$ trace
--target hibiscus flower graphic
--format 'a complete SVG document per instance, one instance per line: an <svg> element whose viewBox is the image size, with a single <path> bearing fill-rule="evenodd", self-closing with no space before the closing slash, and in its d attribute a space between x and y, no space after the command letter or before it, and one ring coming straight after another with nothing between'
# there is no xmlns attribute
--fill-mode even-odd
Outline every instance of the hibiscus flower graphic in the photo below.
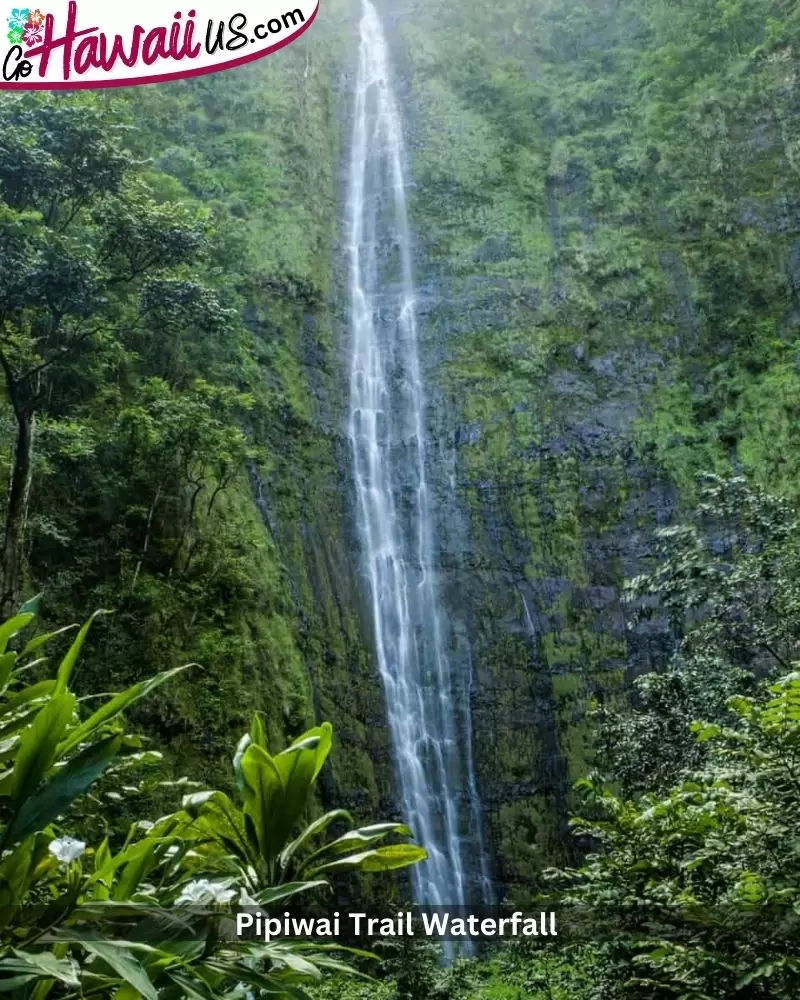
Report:
<svg viewBox="0 0 800 1000"><path fill-rule="evenodd" d="M22 32L29 20L30 10L26 8L22 9L12 8L10 16L6 19L10 30L9 37L11 32L18 30Z"/></svg>
<svg viewBox="0 0 800 1000"><path fill-rule="evenodd" d="M46 18L46 14L39 9L29 11L28 20L26 26L39 27L43 25Z"/></svg>
<svg viewBox="0 0 800 1000"><path fill-rule="evenodd" d="M13 45L22 43L23 38L23 29L20 27L13 27L7 34L8 41Z"/></svg>
<svg viewBox="0 0 800 1000"><path fill-rule="evenodd" d="M26 26L24 30L23 36L25 44L30 47L41 43L43 38L42 28L29 22Z"/></svg>

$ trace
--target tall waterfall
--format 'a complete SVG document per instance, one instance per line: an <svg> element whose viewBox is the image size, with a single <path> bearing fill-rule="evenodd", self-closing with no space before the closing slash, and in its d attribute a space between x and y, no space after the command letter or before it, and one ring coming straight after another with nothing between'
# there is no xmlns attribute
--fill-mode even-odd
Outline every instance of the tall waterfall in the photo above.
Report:
<svg viewBox="0 0 800 1000"><path fill-rule="evenodd" d="M357 492L359 525L370 586L378 664L384 687L404 819L428 851L429 860L411 869L415 902L430 905L462 905L469 902L473 883L484 897L488 881L480 831L480 810L472 764L467 680L455 677L446 647L446 627L436 593L433 528L426 462L425 400L420 367L401 123L392 89L386 42L375 7L364 0L350 172L349 236L352 343L350 434ZM469 845L473 849L475 871L470 871Z"/></svg>

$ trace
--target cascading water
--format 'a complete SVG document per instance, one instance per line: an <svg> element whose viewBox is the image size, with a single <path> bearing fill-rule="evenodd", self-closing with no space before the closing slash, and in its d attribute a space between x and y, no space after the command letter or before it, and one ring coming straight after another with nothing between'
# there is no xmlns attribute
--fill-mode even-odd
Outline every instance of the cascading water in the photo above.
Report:
<svg viewBox="0 0 800 1000"><path fill-rule="evenodd" d="M486 899L488 880L480 830L480 810L472 764L467 682L456 683L445 646L445 626L436 593L433 530L426 462L425 403L421 376L400 121L392 88L386 41L374 6L363 0L350 177L349 233L352 352L350 434L357 492L358 518L370 587L378 664L384 687L404 818L429 853L428 861L411 869L415 902L428 905L464 906L477 891ZM475 875L470 872L466 845L468 840L477 854Z"/></svg>

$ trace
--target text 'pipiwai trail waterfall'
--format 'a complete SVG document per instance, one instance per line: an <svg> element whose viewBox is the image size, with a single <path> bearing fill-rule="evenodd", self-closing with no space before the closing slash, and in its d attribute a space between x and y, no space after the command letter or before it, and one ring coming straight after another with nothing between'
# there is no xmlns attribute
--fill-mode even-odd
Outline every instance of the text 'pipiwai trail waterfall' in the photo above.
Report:
<svg viewBox="0 0 800 1000"><path fill-rule="evenodd" d="M426 459L425 400L421 374L405 185L402 130L392 86L386 43L377 13L369 0L365 0L361 25L350 180L349 233L352 356L350 429L361 535L370 588L378 664L384 687L404 819L430 854L427 861L413 870L415 902L431 905L461 905L478 896L486 898L489 887L480 828L480 812L473 770L467 685L455 676L446 649L446 625L436 593L433 526Z"/></svg>

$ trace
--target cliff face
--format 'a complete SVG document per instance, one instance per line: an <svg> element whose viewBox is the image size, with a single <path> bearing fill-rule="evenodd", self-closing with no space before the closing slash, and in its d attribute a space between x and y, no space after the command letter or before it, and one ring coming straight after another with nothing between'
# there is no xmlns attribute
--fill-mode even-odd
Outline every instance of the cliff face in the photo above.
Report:
<svg viewBox="0 0 800 1000"><path fill-rule="evenodd" d="M543 66L532 25L519 25L519 13L474 22L472 12L425 6L400 19L396 43L404 55L412 145L420 282L432 398L431 417L451 474L439 476L443 573L452 615L464 623L473 658L475 751L496 875L502 884L531 886L543 866L570 849L565 823L572 783L587 770L590 750L583 720L588 697L613 697L632 670L662 658L670 638L658 623L650 636L629 635L619 598L620 584L648 558L653 526L666 520L676 501L668 477L634 447L634 429L644 398L665 365L662 326L670 326L673 303L658 266L651 267L645 282L612 205L602 219L593 203L591 166L580 152L580 132L603 129L609 95L574 95L582 105L582 129L548 105L561 88L575 90L585 70L557 50ZM600 50L613 51L614 40L600 39Z"/></svg>
<svg viewBox="0 0 800 1000"><path fill-rule="evenodd" d="M231 380L252 398L249 408L231 419L246 432L250 457L218 484L215 461L200 471L199 482L187 482L178 456L167 455L168 486L152 491L150 469L127 465L117 424L128 412L139 427L147 415L138 394L141 381L158 369L157 349L170 331L159 330L151 346L136 340L120 371L110 368L106 377L118 386L119 408L99 392L64 394L45 423L33 486L28 590L44 592L44 614L52 624L83 620L97 606L115 610L94 625L81 680L86 693L141 679L169 665L190 661L202 664L136 710L135 721L165 753L165 778L188 774L226 786L232 781L231 755L254 710L262 711L275 748L322 718L336 723L336 744L324 791L363 820L394 811L382 695L371 665L371 624L363 612L350 529L349 455L343 433L345 324L338 250L341 199L338 59L347 60L350 25L331 17L323 33L242 70L157 87L64 97L63 101L99 108L111 126L123 120L131 161L142 164L137 179L159 200L181 201L206 217L214 240L202 277L239 318L236 334L241 342ZM181 385L206 374L188 351L183 351ZM193 558L169 561L178 531L183 531ZM194 515L187 530L175 526L189 504ZM138 564L133 584L126 567ZM169 504L158 501L170 489Z"/></svg>
<svg viewBox="0 0 800 1000"><path fill-rule="evenodd" d="M473 669L475 749L496 875L504 884L530 883L542 866L569 848L563 821L572 783L590 766L584 712L590 698L615 698L634 672L664 664L673 642L663 619L630 628L619 597L623 580L641 571L652 556L653 530L691 498L698 470L736 468L795 494L797 487L784 470L796 448L789 433L798 385L798 97L791 41L797 34L797 15L779 21L773 4L751 4L720 25L715 4L672 4L669 15L648 2L569 5L544 2L525 4L421 3L386 9L407 117L421 315L431 406L442 575L462 669Z"/></svg>
<svg viewBox="0 0 800 1000"><path fill-rule="evenodd" d="M406 121L422 347L428 387L441 574L455 664L471 680L475 754L495 875L502 883L528 885L542 866L569 850L564 822L572 783L589 765L586 706L590 698L617 698L633 672L664 663L673 642L663 620L628 629L620 586L652 557L652 532L691 497L696 472L734 467L795 497L800 257L798 15L792 6L758 1L741 6L683 0L665 12L648 0L611 0L586 7L558 0L384 2L383 6ZM232 250L218 270L239 304L252 344L253 407L247 428L254 455L224 496L225 531L216 542L224 585L206 593L204 580L165 579L146 560L135 598L91 559L74 567L89 528L77 517L68 550L37 537L32 547L31 584L48 584L52 618L74 620L100 604L121 609L87 673L98 686L180 661L196 658L205 668L139 717L169 751L175 767L227 781L231 749L252 708L263 709L276 744L318 718L334 722L337 741L323 795L363 817L393 814L391 765L382 691L371 657L371 630L359 574L349 450L343 429L347 403L347 289L342 229L358 4L328 0L308 37L253 67L116 97L143 125L154 177L173 194L205 203L223 219ZM54 452L34 488L37 519L52 518L70 484L68 459Z"/></svg>
<svg viewBox="0 0 800 1000"><path fill-rule="evenodd" d="M591 764L585 713L590 699L617 699L634 673L664 664L674 641L661 618L630 628L620 597L622 582L641 570L653 556L653 531L692 498L696 472L733 467L791 493L792 410L796 398L800 223L797 198L798 101L790 43L797 33L796 15L780 22L767 2L732 12L721 28L715 4L679 4L668 17L647 1L581 6L511 0L490 10L471 2L383 5L406 122L420 318L428 390L441 571L455 667L471 677L475 753L495 876L508 887L530 885L542 867L570 850L564 822L573 783ZM346 397L347 338L344 259L334 240L324 320L302 362L307 385L316 385L315 435L324 426L330 464L318 489L302 491L291 576L315 553L303 606L337 608L324 619L308 620L307 642L318 710L334 719L343 742L332 797L391 809L391 773L380 687L369 659L370 623L360 615L348 451L341 430ZM331 5L314 38L314 85L332 88L340 175L329 180L340 241L358 5ZM327 502L311 511L330 490L339 492L334 523ZM330 380L316 384L321 356Z"/></svg>

